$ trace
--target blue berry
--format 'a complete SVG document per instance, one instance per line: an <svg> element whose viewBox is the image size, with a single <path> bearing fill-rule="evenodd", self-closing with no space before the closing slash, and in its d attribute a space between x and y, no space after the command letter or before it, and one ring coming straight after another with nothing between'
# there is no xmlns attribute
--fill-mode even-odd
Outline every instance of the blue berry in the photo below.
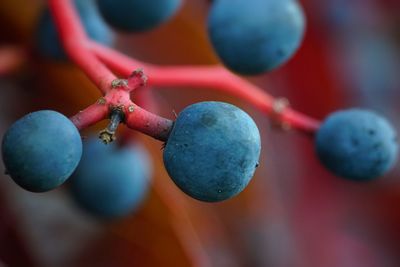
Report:
<svg viewBox="0 0 400 267"><path fill-rule="evenodd" d="M181 5L182 0L153 0L149 1L139 0L97 0L100 11L106 21L112 26L118 30L129 32L140 32L150 30L165 22L175 14Z"/></svg>
<svg viewBox="0 0 400 267"><path fill-rule="evenodd" d="M149 189L151 170L149 157L144 148L138 145L131 145L123 148L119 147L114 143L106 145L97 139L91 139L84 143L84 149L82 159L77 169L71 178L71 193L78 205L93 215L105 219L110 219L125 216L137 209L147 195Z"/></svg>
<svg viewBox="0 0 400 267"><path fill-rule="evenodd" d="M304 34L305 26L305 18L301 7L296 0L215 0L212 4L208 20L208 31L211 42L217 54L223 63L230 69L241 74L250 75L254 75L275 69L287 61L293 55L300 45Z"/></svg>
<svg viewBox="0 0 400 267"><path fill-rule="evenodd" d="M77 166L81 157L82 151L82 144L80 135L77 129L71 121L66 117L58 112L46 110L31 113L23 117L14 123L4 135L2 143L2 155L4 163L8 173L17 184L27 190L35 192L44 192L55 188L62 184L70 176Z"/></svg>
<svg viewBox="0 0 400 267"><path fill-rule="evenodd" d="M196 199L209 202L214 202L228 199L240 193L247 185L251 179L258 164L261 146L258 128L249 115L240 109L230 104L219 102L200 102L184 109L179 115L175 122L165 147L163 158L166 169L172 179L179 188L187 194Z"/></svg>
<svg viewBox="0 0 400 267"><path fill-rule="evenodd" d="M46 8L40 18L38 24L36 35L36 46L41 55L58 60L64 60L67 58L61 43L54 23L50 11ZM106 45L111 45L113 41L113 34L100 15L95 4L94 5L93 0L75 0L74 2L83 24L89 37L94 40Z"/></svg>
<svg viewBox="0 0 400 267"><path fill-rule="evenodd" d="M394 164L397 158L398 148L396 132L386 119L371 111L359 109L351 109L333 113L324 121L317 133L316 138L316 150L319 158L323 165L335 174L349 179L359 181L370 180L380 176L387 172Z"/></svg>

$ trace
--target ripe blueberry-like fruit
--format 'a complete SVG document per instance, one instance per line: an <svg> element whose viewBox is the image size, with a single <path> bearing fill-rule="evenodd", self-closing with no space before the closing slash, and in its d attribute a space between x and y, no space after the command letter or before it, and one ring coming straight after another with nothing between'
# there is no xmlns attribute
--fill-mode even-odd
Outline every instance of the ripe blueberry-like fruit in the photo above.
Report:
<svg viewBox="0 0 400 267"><path fill-rule="evenodd" d="M208 20L208 31L211 42L217 54L223 63L230 69L241 74L255 75L271 70L281 65L289 59L299 47L303 37L305 28L305 19L302 9L296 0L215 0L212 4Z"/></svg>
<svg viewBox="0 0 400 267"><path fill-rule="evenodd" d="M182 0L153 0L149 1L139 0L97 0L100 11L104 18L110 25L118 30L130 32L140 32L153 29L171 18L178 10L181 4Z"/></svg>
<svg viewBox="0 0 400 267"><path fill-rule="evenodd" d="M46 8L40 18L38 24L36 35L36 46L41 55L58 60L65 60L66 56L62 46L51 14L48 8ZM90 38L103 44L107 45L111 45L113 41L113 34L100 15L95 4L94 5L93 0L75 0L74 3L87 33Z"/></svg>
<svg viewBox="0 0 400 267"><path fill-rule="evenodd" d="M390 169L394 164L397 158L398 148L396 132L386 119L371 111L359 109L351 109L333 113L324 121L317 133L316 138L316 150L321 163L335 174L353 180L369 180L382 175Z"/></svg>
<svg viewBox="0 0 400 267"><path fill-rule="evenodd" d="M144 148L138 144L119 147L114 143L106 145L97 139L91 139L84 143L84 147L82 159L78 167L70 179L71 183L71 193L78 205L93 215L101 218L110 219L127 215L137 209L147 195L149 189L151 170L149 157Z"/></svg>
<svg viewBox="0 0 400 267"><path fill-rule="evenodd" d="M200 102L184 109L179 115L175 122L165 147L163 156L166 169L171 178L180 189L192 197L202 201L213 202L229 199L242 191L250 181L258 164L261 146L258 128L249 115L240 109L230 104L219 102Z"/></svg>
<svg viewBox="0 0 400 267"><path fill-rule="evenodd" d="M14 123L4 135L2 143L2 155L5 166L8 173L17 184L27 190L35 192L44 192L55 188L62 184L74 171L78 164L82 154L82 144L80 135L77 129L71 121L66 117L58 112L46 110L31 113L23 117Z"/></svg>

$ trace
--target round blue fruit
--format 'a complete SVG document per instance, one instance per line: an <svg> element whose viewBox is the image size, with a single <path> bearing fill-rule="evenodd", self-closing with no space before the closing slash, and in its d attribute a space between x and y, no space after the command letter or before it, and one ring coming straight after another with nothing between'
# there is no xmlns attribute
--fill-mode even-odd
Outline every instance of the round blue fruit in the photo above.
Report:
<svg viewBox="0 0 400 267"><path fill-rule="evenodd" d="M125 147L119 147L114 143L107 145L103 144L99 139L93 138L84 143L84 149L82 159L78 167L71 178L71 194L79 206L94 216L106 219L112 219L128 215L137 209L146 197L149 190L151 172L150 159L144 148L138 144Z"/></svg>
<svg viewBox="0 0 400 267"><path fill-rule="evenodd" d="M165 22L175 14L181 5L182 0L153 0L149 1L137 0L97 0L100 11L104 18L110 25L118 30L129 32L140 32L150 30Z"/></svg>
<svg viewBox="0 0 400 267"><path fill-rule="evenodd" d="M106 45L111 45L114 39L112 31L110 29L101 17L93 0L75 0L74 3L84 27L89 37L94 40ZM41 55L58 60L63 60L67 59L64 49L61 44L53 19L49 10L46 8L40 18L38 24L36 35L36 46Z"/></svg>
<svg viewBox="0 0 400 267"><path fill-rule="evenodd" d="M332 114L324 121L317 133L316 138L316 150L319 158L323 165L335 174L349 179L359 181L370 180L380 176L387 172L394 164L396 160L398 151L398 146L396 132L386 119L371 111L359 109L348 109L350 110L339 111Z"/></svg>
<svg viewBox="0 0 400 267"><path fill-rule="evenodd" d="M46 110L31 113L16 121L8 130L3 137L2 146L2 156L7 172L16 183L25 189L34 192L45 192L60 186L73 172L79 163L82 153L82 144L80 135L77 129L71 121L66 117L58 112Z"/></svg>
<svg viewBox="0 0 400 267"><path fill-rule="evenodd" d="M305 18L301 7L296 0L214 0L208 18L208 29L209 37L214 48L221 61L228 68L235 72L246 75L254 75L273 70L287 61L295 52L299 47L303 38L305 27Z"/></svg>
<svg viewBox="0 0 400 267"><path fill-rule="evenodd" d="M258 163L261 148L259 131L255 123L247 113L230 104L219 102L200 102L184 109L179 115L175 122L165 147L163 157L165 166L168 173L177 186L188 195L196 199L208 202L215 202L228 199L238 194L246 187L253 176Z"/></svg>

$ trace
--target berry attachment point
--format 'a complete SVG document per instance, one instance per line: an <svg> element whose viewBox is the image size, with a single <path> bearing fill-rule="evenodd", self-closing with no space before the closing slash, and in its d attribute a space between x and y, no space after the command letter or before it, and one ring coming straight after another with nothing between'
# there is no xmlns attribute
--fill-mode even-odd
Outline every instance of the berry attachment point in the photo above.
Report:
<svg viewBox="0 0 400 267"><path fill-rule="evenodd" d="M106 128L99 132L99 138L104 142L102 143L108 144L114 141L116 138L115 134L118 127L120 123L124 121L125 116L122 107L117 107L112 109L110 116L110 122Z"/></svg>

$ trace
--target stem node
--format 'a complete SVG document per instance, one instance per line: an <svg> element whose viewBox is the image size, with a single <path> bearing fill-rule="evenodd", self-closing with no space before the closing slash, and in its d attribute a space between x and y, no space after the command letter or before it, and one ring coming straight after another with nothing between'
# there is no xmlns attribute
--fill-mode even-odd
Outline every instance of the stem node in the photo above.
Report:
<svg viewBox="0 0 400 267"><path fill-rule="evenodd" d="M271 124L272 126L276 128L280 128L282 130L287 131L291 129L291 125L286 121L282 120L282 116L286 110L290 105L288 99L284 98L281 97L274 100L272 105Z"/></svg>
<svg viewBox="0 0 400 267"><path fill-rule="evenodd" d="M128 85L128 81L125 79L117 79L113 80L111 84L112 88L126 88Z"/></svg>

